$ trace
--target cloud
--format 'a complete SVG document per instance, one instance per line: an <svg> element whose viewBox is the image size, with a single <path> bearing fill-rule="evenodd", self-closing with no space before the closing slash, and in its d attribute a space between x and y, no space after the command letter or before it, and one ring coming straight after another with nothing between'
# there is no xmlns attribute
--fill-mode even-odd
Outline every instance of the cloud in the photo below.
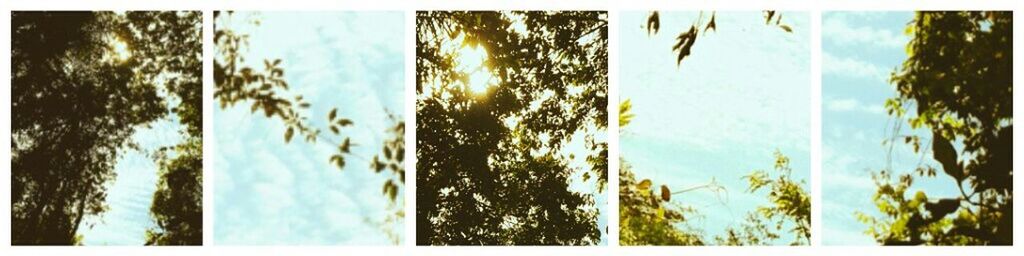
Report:
<svg viewBox="0 0 1024 256"><path fill-rule="evenodd" d="M367 221L379 221L386 213L387 200L380 195L380 185L386 177L375 173L358 157L349 158L349 164L341 172L326 159L336 151L335 144L327 139L312 144L298 139L286 144L281 137L285 129L279 120L250 114L245 103L228 109L215 109L216 183L215 239L217 244L256 244L323 245L344 244L377 245L390 243L376 224ZM353 120L358 126L343 131L356 145L352 153L362 156L373 156L391 123L380 112L387 107L401 117L403 78L403 70L402 33L383 33L379 31L402 31L401 12L375 13L367 15L346 12L342 13L276 13L263 15L264 25L249 40L255 50L249 59L281 58L287 74L285 79L292 85L291 93L302 94L311 105L307 113L313 126L321 127L327 112L337 106L340 115ZM309 24L320 24L309 28L294 30ZM379 35L393 40L380 40Z"/></svg>
<svg viewBox="0 0 1024 256"><path fill-rule="evenodd" d="M839 112L858 112L872 114L883 114L886 112L882 106L868 105L864 104L857 100L852 98L847 98L843 99L825 99L825 107L828 111Z"/></svg>
<svg viewBox="0 0 1024 256"><path fill-rule="evenodd" d="M847 16L841 13L833 15L828 15L824 18L822 30L824 40L840 45L849 46L866 44L888 48L899 48L905 46L909 38L887 29L869 27L865 26L853 26L847 22Z"/></svg>
<svg viewBox="0 0 1024 256"><path fill-rule="evenodd" d="M882 68L874 64L856 59L850 58L839 57L823 50L822 55L822 73L825 74L855 78L859 78L871 80L884 81L888 77L889 73Z"/></svg>

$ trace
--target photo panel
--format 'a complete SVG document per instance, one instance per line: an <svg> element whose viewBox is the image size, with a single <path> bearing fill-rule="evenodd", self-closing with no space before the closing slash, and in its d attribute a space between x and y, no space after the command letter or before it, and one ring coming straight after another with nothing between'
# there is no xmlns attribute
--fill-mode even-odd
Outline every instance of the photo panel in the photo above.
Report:
<svg viewBox="0 0 1024 256"><path fill-rule="evenodd" d="M607 245L607 190L608 150L607 138L608 52L608 14L603 11L422 11L416 13L416 244L421 245Z"/></svg>
<svg viewBox="0 0 1024 256"><path fill-rule="evenodd" d="M629 11L620 16L619 134L620 148L619 191L619 243L624 246L645 245L807 245L811 244L810 145L810 81L810 15L806 12L774 11L752 12L725 12L709 11L689 12Z"/></svg>
<svg viewBox="0 0 1024 256"><path fill-rule="evenodd" d="M822 18L822 113L823 241L827 245L1012 245L1012 11L907 11L903 12L825 12Z"/></svg>
<svg viewBox="0 0 1024 256"><path fill-rule="evenodd" d="M241 12L221 11L214 14L214 117L215 219L214 240L217 245L399 245L405 242L405 125L403 111L405 81L404 16L403 12Z"/></svg>
<svg viewBox="0 0 1024 256"><path fill-rule="evenodd" d="M14 11L11 15L11 131L11 243L17 245L202 245L203 224L202 189L202 11L59 12L39 11Z"/></svg>

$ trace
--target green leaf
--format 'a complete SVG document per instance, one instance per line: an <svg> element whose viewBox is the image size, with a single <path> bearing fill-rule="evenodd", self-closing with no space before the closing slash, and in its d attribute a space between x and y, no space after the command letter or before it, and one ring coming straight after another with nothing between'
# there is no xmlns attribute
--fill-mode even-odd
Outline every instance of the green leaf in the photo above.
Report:
<svg viewBox="0 0 1024 256"><path fill-rule="evenodd" d="M349 119L341 118L343 119L339 119L337 123L341 126L350 126L354 123Z"/></svg>
<svg viewBox="0 0 1024 256"><path fill-rule="evenodd" d="M652 184L651 180L649 179L643 179L637 186L637 188L642 191L648 191L650 188Z"/></svg>
<svg viewBox="0 0 1024 256"><path fill-rule="evenodd" d="M293 127L289 127L286 131L284 136L286 144L287 143L289 143L292 138L294 134L294 129Z"/></svg>

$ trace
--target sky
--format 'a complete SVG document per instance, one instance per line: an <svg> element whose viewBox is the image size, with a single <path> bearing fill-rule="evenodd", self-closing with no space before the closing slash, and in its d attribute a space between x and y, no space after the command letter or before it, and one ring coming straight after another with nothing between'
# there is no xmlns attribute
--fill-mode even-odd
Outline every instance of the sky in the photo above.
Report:
<svg viewBox="0 0 1024 256"><path fill-rule="evenodd" d="M387 213L388 200L380 191L387 176L375 174L369 167L369 163L355 157L346 158L348 165L341 171L327 160L336 150L336 145L321 141L309 144L297 136L287 145L283 138L285 127L279 119L269 119L260 114L252 114L247 101L226 109L214 108L213 164L215 181L214 238L216 245L383 245L391 243L381 228L390 228L404 237L404 221L385 227L378 224ZM325 128L327 113L336 106L340 117L352 119L355 125L341 130L356 144L352 153L368 159L381 150L379 146L387 137L386 129L394 125L385 114L386 109L403 121L404 57L403 53L404 15L400 12L269 12L257 13L237 12L228 20L218 20L218 26L227 25L237 32L249 34L250 49L244 55L251 66L262 68L264 59L281 58L286 80L291 88L286 97L302 94L312 106L304 112L314 126ZM258 27L250 23L253 19L260 20Z"/></svg>
<svg viewBox="0 0 1024 256"><path fill-rule="evenodd" d="M791 34L776 26L766 25L762 12L720 12L715 16L717 30L699 35L691 53L677 68L676 54L672 49L677 35L688 30L701 14L696 12L660 12L660 33L649 37L645 26L649 12L627 12L622 15L620 43L620 98L632 100L634 119L620 134L621 155L632 167L638 179L651 179L656 187L665 184L675 191L708 183L713 180L728 191L719 196L707 190L697 190L673 196L673 201L692 206L703 215L688 224L704 230L708 238L722 234L727 227L739 227L748 213L760 205L767 205L766 192L747 194L748 182L742 177L754 170L764 170L774 174L774 152L778 150L791 159L792 179L807 180L805 190L809 192L810 154L810 44L809 15L804 12L782 12L782 22L793 29ZM792 240L792 235L785 235L781 243ZM703 18L706 23L711 13L705 11Z"/></svg>
<svg viewBox="0 0 1024 256"><path fill-rule="evenodd" d="M130 139L138 145L140 149L123 148L119 150L117 160L114 167L115 179L106 183L108 195L106 199L108 210L100 215L85 217L79 231L85 245L144 245L146 229L156 228L156 224L150 215L150 211L157 182L159 166L151 156L163 147L172 147L184 141L184 128L179 119L170 109L179 104L180 100L167 91L161 83L157 88L157 96L164 98L168 113L164 117L153 122L136 127ZM120 40L115 39L108 41L113 50L107 53L106 60L118 62L126 60L131 57L130 47Z"/></svg>
<svg viewBox="0 0 1024 256"><path fill-rule="evenodd" d="M106 200L108 211L98 216L86 216L78 233L83 236L83 244L88 245L145 245L145 229L157 227L155 223L150 216L150 209L158 178L158 165L146 154L154 152L161 147L177 145L185 138L177 132L183 127L178 122L176 116L169 114L168 116L155 122L148 127L138 127L132 139L140 145L143 150L122 149L114 168L117 177L107 185L108 193Z"/></svg>
<svg viewBox="0 0 1024 256"><path fill-rule="evenodd" d="M825 12L823 16L822 37L822 141L823 173L822 177L823 207L823 243L827 245L863 245L875 243L872 237L864 233L868 226L856 220L855 211L881 217L871 198L877 190L870 175L891 166L895 176L912 171L920 164L937 166L927 145L931 133L922 129L912 130L905 124L899 134L921 136L923 153L914 154L911 146L898 142L894 144L892 155L888 153L889 147L882 145L883 140L894 134L890 131L892 123L898 121L889 116L884 107L885 99L897 96L894 86L888 83L889 76L906 58L905 46L910 39L903 31L914 16L912 12ZM907 194L912 194L919 190L927 191L930 197L946 197L958 195L951 178L941 175L933 178L917 178Z"/></svg>

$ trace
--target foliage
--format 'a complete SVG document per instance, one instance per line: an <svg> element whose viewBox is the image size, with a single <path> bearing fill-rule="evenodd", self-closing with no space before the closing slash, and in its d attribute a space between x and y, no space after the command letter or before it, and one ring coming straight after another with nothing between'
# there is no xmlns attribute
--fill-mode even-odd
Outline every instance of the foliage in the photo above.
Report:
<svg viewBox="0 0 1024 256"><path fill-rule="evenodd" d="M681 65L681 62L692 53L691 49L697 40L699 35L706 35L709 31L717 31L716 12L712 12L707 21L704 20L704 12L701 12L699 18L684 32L682 32L676 37L677 43L673 45L672 51L677 53L677 65ZM763 11L765 19L765 25L773 25L778 27L788 33L792 33L792 28L788 25L782 23L782 14L772 10ZM660 16L658 11L652 11L646 22L646 27L649 36L656 35L660 29Z"/></svg>
<svg viewBox="0 0 1024 256"><path fill-rule="evenodd" d="M782 236L778 233L788 226L792 226L787 232L794 235L790 245L809 245L811 232L810 208L811 200L805 188L806 182L791 179L792 170L789 166L789 158L776 150L775 154L776 162L774 167L779 176L772 178L769 172L757 170L746 176L749 184L748 192L754 193L764 189L768 190L768 199L772 205L758 207L754 212L749 213L746 221L739 230L730 228L726 231L727 235L723 238L716 238L717 243L729 245L766 245Z"/></svg>
<svg viewBox="0 0 1024 256"><path fill-rule="evenodd" d="M105 211L106 187L114 178L114 164L123 149L140 149L130 138L137 128L144 127L172 112L188 127L201 127L200 103L201 58L193 45L201 43L197 34L182 37L177 31L190 29L202 16L196 12L129 12L123 15L106 12L14 12L12 20L12 244L81 245L82 238L78 231L83 218L88 215L98 215ZM168 92L183 103L168 107L169 97L160 95L159 91ZM116 44L126 45L129 53L117 51Z"/></svg>
<svg viewBox="0 0 1024 256"><path fill-rule="evenodd" d="M170 149L161 152L158 157L160 179L159 179L151 208L152 213L158 228L146 230L146 245L202 245L202 170L202 145L201 138L195 137L173 148L177 156L169 159L166 154Z"/></svg>
<svg viewBox="0 0 1024 256"><path fill-rule="evenodd" d="M607 15L603 12L417 12L417 148L417 243L438 245L505 244L596 244L600 238L594 196L570 190L571 176L582 171L585 178L595 176L601 189L607 181L607 144L594 135L607 128ZM470 73L457 70L459 54L450 48L481 49L488 55L479 69L498 81L483 91L471 91ZM568 165L575 156L562 151L573 135L585 133L590 170L577 170Z"/></svg>
<svg viewBox="0 0 1024 256"><path fill-rule="evenodd" d="M665 200L651 190L652 181L648 179L637 181L630 165L625 160L620 160L619 215L620 236L619 245L704 245L703 232L687 225L688 215L698 215L695 209Z"/></svg>
<svg viewBox="0 0 1024 256"><path fill-rule="evenodd" d="M897 183L890 183L891 171L885 170L874 176L878 188L874 200L883 218L858 212L859 219L870 227L867 232L880 243L904 245L933 244L951 245L984 244L1012 244L1012 12L980 12L918 12L905 31L913 38L907 46L908 57L898 72L893 74L891 81L899 95L885 103L889 114L902 122L904 117L912 129L927 128L932 132L931 145L932 155L945 175L951 177L961 195L953 198L931 198L923 191L917 191L910 199L905 194L916 178L936 177L936 168L931 166L918 167L914 174L901 174ZM916 136L899 136L917 152L921 149L920 138ZM907 115L907 105L916 105L916 115ZM954 143L963 145L961 149L955 148Z"/></svg>
<svg viewBox="0 0 1024 256"><path fill-rule="evenodd" d="M159 178L150 208L151 214L157 226L146 231L146 245L202 245L202 67L202 12L175 13L171 12L128 12L126 16L129 25L125 34L144 34L145 36L136 40L132 52L139 58L161 61L144 63L136 68L139 74L148 75L147 79L161 82L168 92L176 96L178 103L171 110L180 120L184 127L183 133L185 141L173 147L166 147L159 150L155 158L159 167ZM175 154L174 158L168 157L168 152Z"/></svg>
<svg viewBox="0 0 1024 256"><path fill-rule="evenodd" d="M389 215L385 216L382 223L376 223L395 245L400 242L398 234L391 225L404 219L404 198L399 193L405 183L405 152L404 143L405 123L399 118L389 114L389 118L396 124L383 131L390 135L381 144L381 152L370 159L366 159L354 154L351 149L357 146L352 137L346 136L342 130L356 126L353 120L342 116L339 108L335 107L328 112L325 119L327 133L314 125L304 112L312 107L301 94L290 97L280 95L287 93L290 88L285 78L281 59L263 60L263 70L259 71L246 65L244 54L248 45L248 35L237 33L231 28L217 24L232 18L232 12L214 12L215 20L214 40L218 54L214 60L215 99L219 102L221 108L228 108L240 103L251 103L250 108L253 113L259 112L267 118L277 118L287 127L282 137L288 144L297 134L309 143L325 142L335 146L337 152L327 157L329 162L343 171L351 157L364 161L376 173L384 173L388 178L382 185L382 195L389 200ZM390 113L385 108L380 113Z"/></svg>
<svg viewBox="0 0 1024 256"><path fill-rule="evenodd" d="M708 244L731 245L770 245L782 238L782 231L794 235L789 245L810 245L810 198L805 189L806 182L792 179L789 158L777 151L775 169L778 175L773 178L769 172L756 170L746 177L749 184L748 193L755 193L767 188L769 205L764 205L747 214L746 221L738 228L730 227L726 229L724 236L716 236L712 239L704 238L704 231L688 225L687 221L701 216L698 210L681 202L682 198L674 195L681 194L699 189L707 189L717 193L726 191L714 181L707 184L683 189L673 192L668 185L660 185L660 194L653 193L653 181L647 179L637 182L630 166L624 160L620 172L620 245L703 245Z"/></svg>

